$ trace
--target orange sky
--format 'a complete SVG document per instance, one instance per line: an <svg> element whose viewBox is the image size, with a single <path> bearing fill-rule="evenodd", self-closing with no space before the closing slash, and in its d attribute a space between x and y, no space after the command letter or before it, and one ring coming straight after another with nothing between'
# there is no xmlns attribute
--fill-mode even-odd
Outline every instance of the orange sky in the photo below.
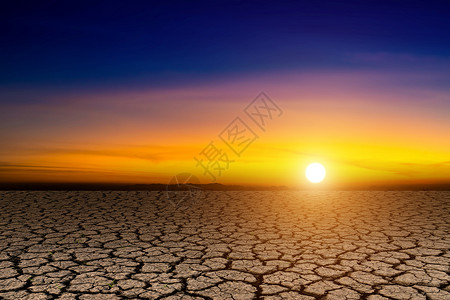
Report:
<svg viewBox="0 0 450 300"><path fill-rule="evenodd" d="M308 187L312 185L306 181L304 170L309 163L317 161L327 168L325 181L315 186L328 187L364 186L381 184L430 183L450 183L450 153L449 90L411 84L423 80L428 74L399 74L356 71L348 72L317 72L311 73L285 73L251 76L167 89L120 89L108 88L74 92L48 93L44 91L27 92L41 94L45 100L35 104L4 104L0 113L0 136L2 143L0 150L0 182L98 182L165 183L177 173L190 172L198 176L203 183L211 182L211 178L203 173L194 159L212 140L227 153L235 161L216 179L219 183L249 185L286 185L292 187ZM218 134L237 116L241 116L259 137L238 157L218 138ZM261 91L266 92L284 112L268 122L266 133L245 117L243 110Z"/></svg>

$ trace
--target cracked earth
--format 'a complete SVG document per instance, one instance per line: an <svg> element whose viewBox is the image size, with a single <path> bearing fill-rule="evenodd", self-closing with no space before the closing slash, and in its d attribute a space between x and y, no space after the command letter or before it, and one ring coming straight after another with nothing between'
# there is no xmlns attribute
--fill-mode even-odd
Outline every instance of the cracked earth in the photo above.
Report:
<svg viewBox="0 0 450 300"><path fill-rule="evenodd" d="M292 191L262 192L206 192L203 199L186 200L183 207L174 207L163 192L56 192L10 192L0 192L0 299L264 299L450 299L450 192L296 192Z"/></svg>

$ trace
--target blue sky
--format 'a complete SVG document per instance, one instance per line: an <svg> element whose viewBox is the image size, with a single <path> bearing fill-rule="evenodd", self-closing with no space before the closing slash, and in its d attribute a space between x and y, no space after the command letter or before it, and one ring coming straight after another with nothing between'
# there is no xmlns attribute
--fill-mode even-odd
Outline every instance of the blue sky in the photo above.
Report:
<svg viewBox="0 0 450 300"><path fill-rule="evenodd" d="M149 86L174 85L189 81L274 71L337 69L408 69L410 62L396 60L395 56L432 59L428 64L416 59L415 67L439 68L440 60L448 61L450 47L450 6L449 2L399 1L282 1L278 2L254 1L133 1L129 2L117 1L52 1L42 2L26 1L3 5L0 22L2 32L0 88L23 87L89 87L114 83L122 85L133 84ZM373 55L390 59L374 60Z"/></svg>
<svg viewBox="0 0 450 300"><path fill-rule="evenodd" d="M193 157L262 90L270 95L286 113L275 126L221 182L230 183L296 185L303 182L303 167L313 160L323 162L329 172L329 184L420 183L449 182L450 125L448 118L450 110L450 2L416 1L97 1L12 1L2 4L0 15L0 130L0 182L17 181L167 182L176 172L193 172Z"/></svg>

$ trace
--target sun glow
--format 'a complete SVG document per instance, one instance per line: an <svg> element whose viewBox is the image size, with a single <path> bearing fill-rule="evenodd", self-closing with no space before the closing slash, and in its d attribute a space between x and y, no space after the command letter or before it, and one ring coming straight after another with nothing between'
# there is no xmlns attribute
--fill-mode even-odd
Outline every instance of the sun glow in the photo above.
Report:
<svg viewBox="0 0 450 300"><path fill-rule="evenodd" d="M322 181L325 177L326 173L326 171L323 165L319 163L311 163L306 169L305 174L308 180L313 183L318 183Z"/></svg>

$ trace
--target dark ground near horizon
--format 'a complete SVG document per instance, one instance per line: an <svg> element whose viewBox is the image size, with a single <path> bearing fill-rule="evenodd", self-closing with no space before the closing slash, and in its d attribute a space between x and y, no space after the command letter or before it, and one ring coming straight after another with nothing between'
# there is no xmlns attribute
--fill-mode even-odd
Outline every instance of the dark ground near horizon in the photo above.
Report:
<svg viewBox="0 0 450 300"><path fill-rule="evenodd" d="M215 191L315 191L319 190L336 191L450 191L450 182L435 183L421 184L416 183L404 184L369 184L354 186L339 186L326 188L308 185L303 187L275 186L232 185L216 183L199 184L195 183L189 183L189 185L196 186L204 190ZM0 182L0 191L165 191L168 189L182 189L186 190L186 186L182 184L178 186L174 184L160 183L139 184L125 183L120 183L64 182Z"/></svg>
<svg viewBox="0 0 450 300"><path fill-rule="evenodd" d="M423 192L343 191L339 192L299 191L206 191L198 197L169 201L163 191L2 191L0 195L0 299L373 299L450 299L450 192L427 191Z"/></svg>

